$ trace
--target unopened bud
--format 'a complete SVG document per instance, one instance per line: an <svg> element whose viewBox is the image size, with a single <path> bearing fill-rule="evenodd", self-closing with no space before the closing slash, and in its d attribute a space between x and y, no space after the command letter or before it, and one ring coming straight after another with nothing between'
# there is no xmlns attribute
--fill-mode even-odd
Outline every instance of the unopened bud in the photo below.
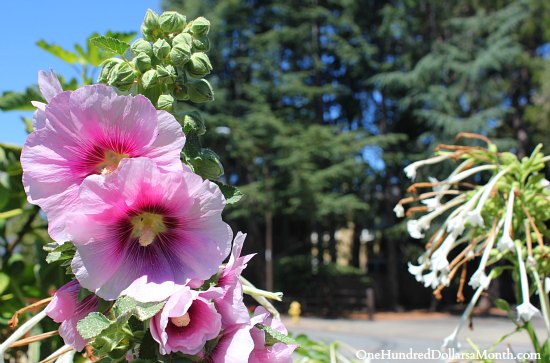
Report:
<svg viewBox="0 0 550 363"><path fill-rule="evenodd" d="M181 33L177 35L172 39L172 45L174 46L178 44L183 43L188 45L191 46L193 41L193 37L188 33Z"/></svg>
<svg viewBox="0 0 550 363"><path fill-rule="evenodd" d="M185 134L189 134L189 133L193 132L200 136L206 132L206 128L203 120L199 112L195 111L191 111L186 114L183 118L183 130Z"/></svg>
<svg viewBox="0 0 550 363"><path fill-rule="evenodd" d="M170 52L170 46L166 40L162 39L158 39L153 45L153 52L156 57L160 60L162 60L166 58Z"/></svg>
<svg viewBox="0 0 550 363"><path fill-rule="evenodd" d="M188 83L188 92L189 98L192 102L199 103L209 102L214 100L214 93L212 88L208 81L204 79L201 79L196 81Z"/></svg>
<svg viewBox="0 0 550 363"><path fill-rule="evenodd" d="M136 77L135 71L129 63L125 62L122 62L113 67L109 78L108 83L116 87L121 91L125 91L129 89L133 83Z"/></svg>
<svg viewBox="0 0 550 363"><path fill-rule="evenodd" d="M150 69L144 73L141 79L142 85L144 89L149 89L154 87L158 85L158 75L156 70L152 69Z"/></svg>
<svg viewBox="0 0 550 363"><path fill-rule="evenodd" d="M143 53L139 53L133 60L134 63L139 71L143 73L150 69L151 67L151 59L147 54Z"/></svg>
<svg viewBox="0 0 550 363"><path fill-rule="evenodd" d="M190 60L186 65L186 69L189 74L193 77L198 78L204 77L205 75L209 74L212 69L212 66L208 57L205 53L202 52L192 53Z"/></svg>
<svg viewBox="0 0 550 363"><path fill-rule="evenodd" d="M159 98L157 102L157 109L162 110L168 111L172 111L174 102L174 98L170 95L168 94L164 94L159 96Z"/></svg>
<svg viewBox="0 0 550 363"><path fill-rule="evenodd" d="M209 31L210 27L210 23L208 20L203 17L198 17L197 19L193 20L192 24L191 29L194 35L199 36L207 35Z"/></svg>
<svg viewBox="0 0 550 363"><path fill-rule="evenodd" d="M103 65L100 74L98 78L98 83L108 83L109 78L112 71L115 66L123 62L123 60L119 58L111 58L106 60L102 63Z"/></svg>
<svg viewBox="0 0 550 363"><path fill-rule="evenodd" d="M153 51L151 43L142 38L140 38L133 42L131 46L131 50L134 56L136 56L139 54L143 53L149 56L150 58L153 54Z"/></svg>
<svg viewBox="0 0 550 363"><path fill-rule="evenodd" d="M210 44L209 39L207 36L202 36L198 38L194 38L192 42L194 51L198 51L207 52L210 48Z"/></svg>
<svg viewBox="0 0 550 363"><path fill-rule="evenodd" d="M174 45L170 52L170 59L174 65L179 66L186 64L189 60L191 56L191 46L183 42Z"/></svg>
<svg viewBox="0 0 550 363"><path fill-rule="evenodd" d="M167 33L171 33L180 32L185 27L186 23L186 17L174 11L166 11L161 14L159 18L160 29L161 28L163 32Z"/></svg>
<svg viewBox="0 0 550 363"><path fill-rule="evenodd" d="M143 21L143 25L148 28L152 31L156 30L159 26L159 18L158 14L154 11L150 9L148 9L146 13Z"/></svg>
<svg viewBox="0 0 550 363"><path fill-rule="evenodd" d="M176 78L176 72L175 68L171 65L167 65L165 66L161 65L157 65L156 68L158 76L158 80L163 83L166 84L173 84Z"/></svg>
<svg viewBox="0 0 550 363"><path fill-rule="evenodd" d="M213 151L205 148L201 150L198 157L192 159L191 162L193 166L194 171L198 174L207 179L216 179L223 175L224 171L223 167L221 163L217 154Z"/></svg>

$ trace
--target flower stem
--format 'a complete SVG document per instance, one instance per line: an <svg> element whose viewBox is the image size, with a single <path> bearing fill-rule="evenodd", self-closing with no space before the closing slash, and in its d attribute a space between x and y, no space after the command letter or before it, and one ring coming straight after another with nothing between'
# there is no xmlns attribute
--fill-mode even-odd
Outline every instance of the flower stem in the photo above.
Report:
<svg viewBox="0 0 550 363"><path fill-rule="evenodd" d="M1 213L0 214L0 219L6 219L22 214L23 210L22 208L18 208L13 210L12 210Z"/></svg>
<svg viewBox="0 0 550 363"><path fill-rule="evenodd" d="M0 363L4 363L4 353L12 344L18 340L23 336L43 319L46 315L45 309L37 314L26 322L1 344L0 345Z"/></svg>

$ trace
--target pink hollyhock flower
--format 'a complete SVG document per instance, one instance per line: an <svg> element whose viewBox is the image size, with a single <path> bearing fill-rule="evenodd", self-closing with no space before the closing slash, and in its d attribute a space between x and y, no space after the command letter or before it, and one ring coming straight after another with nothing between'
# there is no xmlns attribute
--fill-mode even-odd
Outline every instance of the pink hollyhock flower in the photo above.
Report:
<svg viewBox="0 0 550 363"><path fill-rule="evenodd" d="M62 92L61 86L53 73L40 72L39 77L39 85L42 93L48 104L34 103L37 109L34 115L34 130L28 137L22 150L21 159L23 171L23 181L29 202L39 205L46 213L49 223L49 233L54 240L61 242L69 240L65 227L68 214L78 208L78 190L84 179L91 175L107 175L116 169L120 161L125 158L146 157L154 160L163 171L178 171L182 169L180 153L185 141L181 127L172 115L164 111L157 111L150 101L142 96L118 96L113 88L103 85L88 86L72 91Z"/></svg>
<svg viewBox="0 0 550 363"><path fill-rule="evenodd" d="M265 346L265 334L266 333L255 327L251 329L250 333L254 342L254 348L248 361L250 363L263 363L267 362L282 363L292 362L291 358L292 352L296 349L297 345L287 345L283 343L276 343L271 346ZM270 316L268 312L263 307L259 306L255 310L253 319L260 319L259 323L270 327L275 330L287 335L287 330L281 321ZM256 321L254 325L258 323Z"/></svg>
<svg viewBox="0 0 550 363"><path fill-rule="evenodd" d="M57 290L52 300L45 309L46 314L56 322L61 324L59 330L60 336L63 338L64 342L72 347L77 351L84 349L86 342L77 331L77 323L91 312L96 311L98 307L98 300L97 296L93 295L88 296L79 302L78 297L80 286L76 280L72 280Z"/></svg>
<svg viewBox="0 0 550 363"><path fill-rule="evenodd" d="M77 250L71 267L82 286L107 300L113 300L122 295L127 295L143 302L164 300L170 296L177 285L184 285L191 279L206 280L212 276L229 253L232 235L231 229L220 217L226 202L218 186L184 168L181 172L162 173L152 160L146 158L122 159L116 172L105 176L93 175L85 179L80 190L81 205L79 214L74 214L67 225L67 229Z"/></svg>
<svg viewBox="0 0 550 363"><path fill-rule="evenodd" d="M228 363L240 363L247 362L251 352L254 348L254 342L251 336L250 331L254 326L250 323L246 324L236 324L224 329L223 334L214 348L207 357L204 358L205 362L212 363L217 363L221 362Z"/></svg>
<svg viewBox="0 0 550 363"><path fill-rule="evenodd" d="M240 258L241 252L246 235L240 232L238 232L234 240L233 246L230 258L227 264L221 272L217 286L221 287L223 292L222 296L214 300L217 310L222 314L222 323L223 327L227 327L231 325L238 324L248 323L250 320L248 311L243 301L243 292L242 285L239 278L247 263L255 254L251 254Z"/></svg>
<svg viewBox="0 0 550 363"><path fill-rule="evenodd" d="M211 296L215 296L221 292L211 290L202 292L192 290L187 286L182 286L170 297L161 311L152 318L150 326L152 337L159 343L161 354L168 354L174 352L179 352L192 355L199 353L202 349L207 341L215 338L219 335L221 328L221 316L216 310L213 303L208 300Z"/></svg>

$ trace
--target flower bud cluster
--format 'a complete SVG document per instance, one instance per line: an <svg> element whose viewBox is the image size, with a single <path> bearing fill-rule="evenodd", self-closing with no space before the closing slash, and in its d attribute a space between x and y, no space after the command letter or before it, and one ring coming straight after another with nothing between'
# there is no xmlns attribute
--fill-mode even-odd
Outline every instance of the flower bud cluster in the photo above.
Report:
<svg viewBox="0 0 550 363"><path fill-rule="evenodd" d="M173 11L166 11L159 15L149 8L145 16L141 29L143 37L134 41L130 47L131 60L112 58L104 62L98 81L117 87L121 91L143 94L159 109L172 113L185 129L186 136L190 139L190 145L186 147L183 153L184 162L204 178L217 179L224 173L223 167L217 155L211 150L201 148L198 136L204 134L205 128L202 118L195 112L190 113L185 111L185 102L202 103L212 101L214 97L214 92L209 82L205 78L213 69L207 53L210 48L209 38L210 22L202 16L188 22L185 16Z"/></svg>

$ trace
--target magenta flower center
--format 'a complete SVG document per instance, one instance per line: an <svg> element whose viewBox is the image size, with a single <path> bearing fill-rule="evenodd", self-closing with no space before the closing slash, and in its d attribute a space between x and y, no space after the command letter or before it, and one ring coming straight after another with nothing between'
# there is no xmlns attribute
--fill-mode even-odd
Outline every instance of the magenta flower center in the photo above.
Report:
<svg viewBox="0 0 550 363"><path fill-rule="evenodd" d="M95 169L97 172L104 175L113 172L118 166L121 160L130 156L129 154L123 153L118 153L114 151L110 150L105 150L104 153L103 160L96 164Z"/></svg>
<svg viewBox="0 0 550 363"><path fill-rule="evenodd" d="M164 222L164 217L160 214L148 212L142 212L135 216L130 219L132 226L132 237L137 238L141 246L145 247L151 244L155 239L158 235L166 231L166 226Z"/></svg>
<svg viewBox="0 0 550 363"><path fill-rule="evenodd" d="M185 313L184 315L177 317L171 317L170 320L176 327L185 327L189 325L190 323L190 318L189 313Z"/></svg>

